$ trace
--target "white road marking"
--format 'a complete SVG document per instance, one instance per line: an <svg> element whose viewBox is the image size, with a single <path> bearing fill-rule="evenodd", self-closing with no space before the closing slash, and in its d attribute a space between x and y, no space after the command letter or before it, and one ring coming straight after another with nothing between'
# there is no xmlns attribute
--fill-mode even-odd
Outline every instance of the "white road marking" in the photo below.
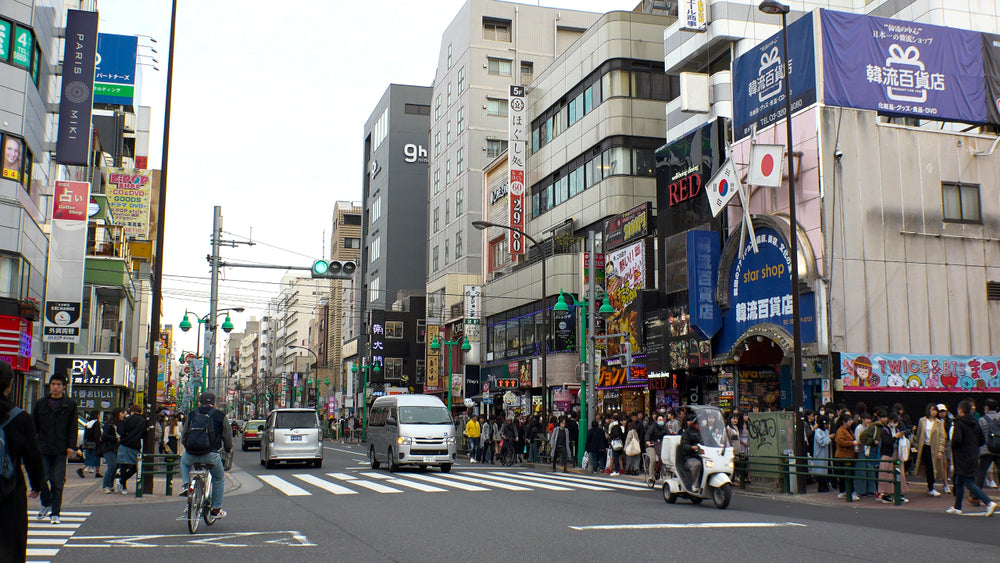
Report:
<svg viewBox="0 0 1000 563"><path fill-rule="evenodd" d="M36 557L45 556L49 557L57 555L60 549L34 548L27 548L27 557Z"/></svg>
<svg viewBox="0 0 1000 563"><path fill-rule="evenodd" d="M475 473L467 473L462 475L456 474L448 474L446 479L456 479L477 484L485 484L481 478L471 477ZM533 490L528 487L524 487L517 485L508 484L497 481L498 482L490 482L488 486L509 490L522 491Z"/></svg>
<svg viewBox="0 0 1000 563"><path fill-rule="evenodd" d="M288 496L309 496L311 493L304 489L288 482L281 478L274 475L257 475L260 479Z"/></svg>
<svg viewBox="0 0 1000 563"><path fill-rule="evenodd" d="M383 473L373 472L361 472L360 475L376 479L393 479L394 477L390 475L387 475Z"/></svg>
<svg viewBox="0 0 1000 563"><path fill-rule="evenodd" d="M586 482L606 487L629 490L643 491L650 490L647 486L632 484L624 482L617 482L609 479L595 478L565 474L550 474L531 472L521 472L521 474L548 478L562 481L577 482Z"/></svg>
<svg viewBox="0 0 1000 563"><path fill-rule="evenodd" d="M553 479L547 476L535 477L520 474L520 478L526 481L526 484L533 484L536 482L554 484L557 486L567 486L586 490L605 491L613 490L611 488L594 484L590 484L578 482L571 482L563 480ZM510 474L498 473L493 474L498 475L505 476Z"/></svg>
<svg viewBox="0 0 1000 563"><path fill-rule="evenodd" d="M314 475L308 474L295 474L293 476L305 482L323 489L333 494L339 495L350 494L358 494L358 492L322 479Z"/></svg>
<svg viewBox="0 0 1000 563"><path fill-rule="evenodd" d="M488 491L488 488L451 481L446 478L435 477L433 476L412 474L411 478L443 486L456 488L468 491Z"/></svg>
<svg viewBox="0 0 1000 563"><path fill-rule="evenodd" d="M401 493L401 490L386 486L376 482L356 479L350 481L351 484L369 489L381 493Z"/></svg>
<svg viewBox="0 0 1000 563"><path fill-rule="evenodd" d="M65 511L60 514L61 524L52 524L48 519L38 520L35 513L29 512L29 523L27 543L27 560L33 563L41 563L46 560L38 558L54 557L79 528L92 512Z"/></svg>
<svg viewBox="0 0 1000 563"><path fill-rule="evenodd" d="M355 476L343 473L327 473L327 475L336 479L341 480L353 480L357 478Z"/></svg>
<svg viewBox="0 0 1000 563"><path fill-rule="evenodd" d="M48 545L59 546L63 545L67 542L69 538L60 538L46 537L38 538L32 537L27 540L28 545Z"/></svg>
<svg viewBox="0 0 1000 563"><path fill-rule="evenodd" d="M390 478L384 482L395 485L407 487L425 492L447 492L447 489L440 488L432 485L417 482L404 479L394 478Z"/></svg>
<svg viewBox="0 0 1000 563"><path fill-rule="evenodd" d="M118 549L124 547L140 548L187 547L203 548L207 545L225 547L262 547L262 545L252 545L246 541L254 536L261 536L264 544L300 547L313 547L317 545L310 542L305 535L298 531L261 531L257 532L239 532L191 535L186 533L180 534L105 536L86 536L73 538L64 548L109 548ZM278 539L268 540L262 538L278 535ZM232 543L239 539L244 543ZM78 541L84 543L72 543Z"/></svg>
<svg viewBox="0 0 1000 563"><path fill-rule="evenodd" d="M76 528L69 528L63 527L63 529L32 529L30 535L36 537L70 536L76 532Z"/></svg>
<svg viewBox="0 0 1000 563"><path fill-rule="evenodd" d="M663 523L641 524L625 524L582 526L569 526L570 529L579 530L615 530L680 529L690 528L694 529L703 528L707 529L718 528L759 528L782 527L808 527L804 524L791 522L702 522L698 523Z"/></svg>
<svg viewBox="0 0 1000 563"><path fill-rule="evenodd" d="M478 473L482 478L488 480L487 482L494 480L517 484L521 484L525 481L503 476L503 474L490 474ZM573 489L557 485L550 485L536 480L530 483L534 487L556 491L568 491Z"/></svg>

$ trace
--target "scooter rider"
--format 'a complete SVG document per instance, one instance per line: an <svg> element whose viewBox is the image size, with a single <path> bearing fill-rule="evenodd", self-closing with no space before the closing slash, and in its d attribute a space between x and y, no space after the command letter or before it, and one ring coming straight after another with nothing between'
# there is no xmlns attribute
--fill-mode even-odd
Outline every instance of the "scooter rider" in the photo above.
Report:
<svg viewBox="0 0 1000 563"><path fill-rule="evenodd" d="M691 491L695 493L700 492L700 484L703 469L701 455L703 451L700 446L701 434L695 413L691 411L686 413L686 425L683 431L679 448L679 453L683 461L681 465L690 479Z"/></svg>
<svg viewBox="0 0 1000 563"><path fill-rule="evenodd" d="M665 420L663 415L657 415L655 424L650 425L646 432L644 441L646 448L646 452L650 461L648 469L647 479L650 483L655 481L655 467L656 463L659 459L659 450L662 439L666 433Z"/></svg>

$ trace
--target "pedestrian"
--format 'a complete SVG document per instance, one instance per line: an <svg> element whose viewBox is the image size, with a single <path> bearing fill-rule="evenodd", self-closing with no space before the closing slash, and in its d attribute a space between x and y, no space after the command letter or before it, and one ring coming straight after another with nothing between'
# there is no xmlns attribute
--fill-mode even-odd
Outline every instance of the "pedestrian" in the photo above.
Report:
<svg viewBox="0 0 1000 563"><path fill-rule="evenodd" d="M479 452L479 447L481 431L481 426L476 416L471 416L466 424L464 433L468 442L469 455L471 463L476 463Z"/></svg>
<svg viewBox="0 0 1000 563"><path fill-rule="evenodd" d="M537 417L531 414L528 419L525 432L525 440L527 444L528 452L528 461L534 463L538 463L541 448L539 444L540 436L542 429Z"/></svg>
<svg viewBox="0 0 1000 563"><path fill-rule="evenodd" d="M122 495L128 494L127 481L137 473L138 457L142 448L142 441L147 429L146 419L141 415L142 409L137 405L132 405L129 409L129 414L121 423L118 428L118 432L120 441L117 456L120 491Z"/></svg>
<svg viewBox="0 0 1000 563"><path fill-rule="evenodd" d="M60 515L66 470L67 458L74 455L78 431L77 408L75 402L64 393L68 377L60 372L52 375L50 379L48 393L36 402L32 413L45 472L45 479L40 492L42 507L36 518L41 520L48 516L52 524L60 523Z"/></svg>
<svg viewBox="0 0 1000 563"><path fill-rule="evenodd" d="M853 420L848 412L838 417L834 442L836 447L835 454L836 461L835 465L838 488L838 498L846 499L847 484L849 479L853 481L853 471L858 443L854 436L852 426ZM856 492L852 491L852 500L857 501L861 499Z"/></svg>
<svg viewBox="0 0 1000 563"><path fill-rule="evenodd" d="M166 453L164 425L164 419L162 414L155 417L154 422L154 439L157 446L157 453L162 454Z"/></svg>
<svg viewBox="0 0 1000 563"><path fill-rule="evenodd" d="M812 459L810 461L810 471L813 475L818 485L817 492L822 493L830 492L828 479L829 469L829 462L827 458L831 457L831 447L832 441L829 434L827 418L824 416L819 416L816 421L815 428L813 431L813 442Z"/></svg>
<svg viewBox="0 0 1000 563"><path fill-rule="evenodd" d="M877 471L880 460L877 427L874 422L874 415L872 411L865 410L861 415L861 421L854 429L855 440L858 442L855 468L855 491L862 497L877 495Z"/></svg>
<svg viewBox="0 0 1000 563"><path fill-rule="evenodd" d="M953 450L953 458L955 466L955 499L954 506L946 511L951 514L962 514L962 506L965 489L968 488L972 495L985 504L986 516L992 516L997 506L981 489L975 482L978 469L980 448L984 443L984 437L981 428L972 414L973 408L971 401L967 399L959 402L957 409L957 418L953 421L951 433L951 442Z"/></svg>
<svg viewBox="0 0 1000 563"><path fill-rule="evenodd" d="M625 434L623 426L619 419L619 415L615 414L612 418L608 431L609 444L611 449L612 459L611 476L618 476L624 471L622 459L625 454Z"/></svg>
<svg viewBox="0 0 1000 563"><path fill-rule="evenodd" d="M10 478L0 477L0 560L24 561L27 554L28 512L27 497L36 498L42 489L45 478L43 463L31 415L13 404L7 396L13 386L14 372L7 362L0 360L0 433L4 438L7 453L14 468ZM29 495L25 481L26 471L31 490Z"/></svg>
<svg viewBox="0 0 1000 563"><path fill-rule="evenodd" d="M984 413L978 422L983 434L984 442L980 449L979 456L979 464L976 476L976 484L981 490L986 481L986 477L991 465L1000 471L1000 411L1000 402L991 397L985 400Z"/></svg>
<svg viewBox="0 0 1000 563"><path fill-rule="evenodd" d="M480 426L480 435L481 441L479 456L479 463L493 463L493 447L492 443L494 438L493 429L493 425L486 416L481 415L479 418Z"/></svg>
<svg viewBox="0 0 1000 563"><path fill-rule="evenodd" d="M951 441L953 418L946 405L940 402L937 406L938 412L938 418L942 421L944 430L945 442L942 460L940 464L940 475L943 485L942 493L946 494L951 493L950 478L952 473L953 457L953 453Z"/></svg>
<svg viewBox="0 0 1000 563"><path fill-rule="evenodd" d="M595 419L591 422L591 427L586 436L585 443L585 451L589 453L593 474L603 470L604 463L607 453L607 443L604 431L600 426L599 421Z"/></svg>
<svg viewBox="0 0 1000 563"><path fill-rule="evenodd" d="M677 413L672 409L667 411L665 421L666 433L670 435L679 435L682 428L681 421L677 417Z"/></svg>
<svg viewBox="0 0 1000 563"><path fill-rule="evenodd" d="M177 416L174 415L169 417L168 421L164 430L168 452L174 454L180 454L179 448L180 446L179 441L181 436L182 426L179 422Z"/></svg>
<svg viewBox="0 0 1000 563"><path fill-rule="evenodd" d="M100 458L98 452L100 441L101 429L97 411L89 411L88 418L84 426L83 441L81 446L84 456L84 465L76 470L79 477L84 478L87 473L96 473L95 478L101 478L100 467Z"/></svg>
<svg viewBox="0 0 1000 563"><path fill-rule="evenodd" d="M894 487L893 478L895 474L900 481L901 502L909 502L903 494L906 490L905 472L901 463L897 464L899 460L899 441L905 433L900 425L900 416L895 412L890 414L883 409L877 409L879 419L876 423L879 434L877 441L880 455L880 469L878 487L879 492L878 499L885 503L893 503Z"/></svg>
<svg viewBox="0 0 1000 563"><path fill-rule="evenodd" d="M624 452L626 456L625 471L627 475L639 475L639 462L642 451L642 447L638 429L638 415L634 412L626 426L626 435Z"/></svg>
<svg viewBox="0 0 1000 563"><path fill-rule="evenodd" d="M579 425L573 414L567 414L565 417L566 423L566 427L569 433L570 449L570 454L574 466L575 466L576 454L578 450L579 430Z"/></svg>
<svg viewBox="0 0 1000 563"><path fill-rule="evenodd" d="M936 471L940 473L944 456L945 441L944 424L938 417L938 407L931 403L925 408L925 416L920 419L917 424L914 442L917 448L917 471L921 464L924 468L929 496L937 497L941 494L934 487Z"/></svg>
<svg viewBox="0 0 1000 563"><path fill-rule="evenodd" d="M115 478L117 471L117 452L119 445L119 440L117 427L124 418L125 413L124 409L120 407L115 407L110 414L106 415L104 423L101 430L101 446L106 466L105 472L102 484L102 493L108 494L112 494L115 484Z"/></svg>
<svg viewBox="0 0 1000 563"><path fill-rule="evenodd" d="M550 446L552 454L552 471L556 471L557 463L561 458L563 469L563 473L567 473L567 465L571 447L569 431L567 427L567 417L564 416L559 419L559 424L553 430L550 436Z"/></svg>

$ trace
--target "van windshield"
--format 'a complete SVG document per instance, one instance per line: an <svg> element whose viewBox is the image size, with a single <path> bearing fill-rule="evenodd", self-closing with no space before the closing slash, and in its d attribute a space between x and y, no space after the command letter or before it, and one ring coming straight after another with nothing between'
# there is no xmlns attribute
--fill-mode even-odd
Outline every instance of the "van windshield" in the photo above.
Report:
<svg viewBox="0 0 1000 563"><path fill-rule="evenodd" d="M445 407L434 406L411 406L407 407L398 407L399 417L398 422L402 424L447 424L452 422L450 415Z"/></svg>
<svg viewBox="0 0 1000 563"><path fill-rule="evenodd" d="M317 427L317 420L316 415L312 412L280 412L276 414L275 428L313 428Z"/></svg>

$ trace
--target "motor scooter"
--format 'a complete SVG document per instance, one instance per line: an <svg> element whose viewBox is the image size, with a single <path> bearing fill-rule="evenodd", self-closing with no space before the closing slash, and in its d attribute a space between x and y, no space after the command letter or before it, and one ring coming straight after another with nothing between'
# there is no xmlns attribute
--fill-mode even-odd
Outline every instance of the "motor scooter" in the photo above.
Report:
<svg viewBox="0 0 1000 563"><path fill-rule="evenodd" d="M690 406L697 418L701 436L701 453L702 471L698 483L691 483L691 478L685 468L681 467L685 461L677 454L682 436L663 436L661 456L666 474L662 488L664 500L671 504L675 503L678 497L688 499L694 504L700 504L705 498L712 498L718 509L725 509L730 503L732 496L732 481L734 469L734 448L725 446L724 441L725 428L721 408L706 406Z"/></svg>

